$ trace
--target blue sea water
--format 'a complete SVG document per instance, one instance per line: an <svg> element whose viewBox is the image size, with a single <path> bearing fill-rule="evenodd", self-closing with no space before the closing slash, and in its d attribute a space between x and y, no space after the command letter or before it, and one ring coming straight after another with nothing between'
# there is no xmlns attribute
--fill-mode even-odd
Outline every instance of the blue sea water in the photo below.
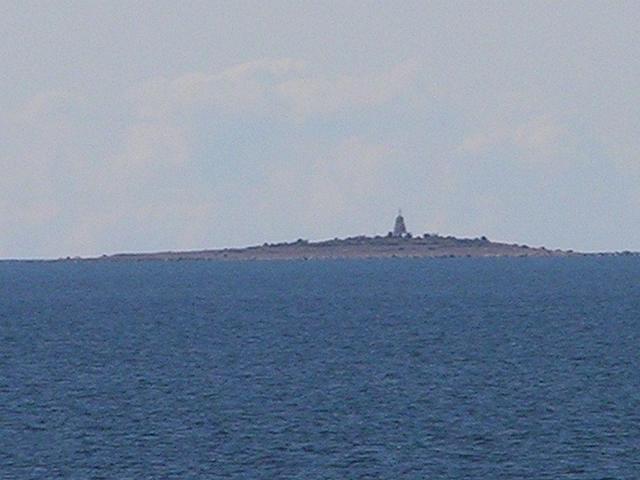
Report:
<svg viewBox="0 0 640 480"><path fill-rule="evenodd" d="M0 263L0 479L640 479L640 258L593 258L240 262Z"/></svg>

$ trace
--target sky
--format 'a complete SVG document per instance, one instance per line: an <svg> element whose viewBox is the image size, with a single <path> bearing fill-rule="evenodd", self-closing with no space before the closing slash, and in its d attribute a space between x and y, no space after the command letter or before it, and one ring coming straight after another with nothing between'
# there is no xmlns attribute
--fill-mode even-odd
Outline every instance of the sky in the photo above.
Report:
<svg viewBox="0 0 640 480"><path fill-rule="evenodd" d="M0 64L0 258L50 258L144 251L204 249L304 239L315 240L364 234L386 234L401 207L409 230L465 237L487 236L490 240L584 251L640 249L640 3L620 1L316 1L56 1L0 1Z"/></svg>

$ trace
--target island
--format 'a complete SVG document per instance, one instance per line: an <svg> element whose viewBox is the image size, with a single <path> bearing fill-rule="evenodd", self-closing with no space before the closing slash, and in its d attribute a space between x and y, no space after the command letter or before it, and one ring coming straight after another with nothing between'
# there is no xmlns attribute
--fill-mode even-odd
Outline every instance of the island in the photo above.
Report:
<svg viewBox="0 0 640 480"><path fill-rule="evenodd" d="M190 251L169 251L150 253L120 253L87 260L109 260L114 261L137 260L228 260L293 260L338 259L395 258L441 258L464 257L543 257L576 255L573 251L551 250L544 247L534 247L490 241L484 236L476 238L459 238L426 233L418 236L413 235L407 231L401 211L395 219L394 230L383 236L358 236L340 239L340 238L314 242L302 239L291 242L267 243L258 246Z"/></svg>

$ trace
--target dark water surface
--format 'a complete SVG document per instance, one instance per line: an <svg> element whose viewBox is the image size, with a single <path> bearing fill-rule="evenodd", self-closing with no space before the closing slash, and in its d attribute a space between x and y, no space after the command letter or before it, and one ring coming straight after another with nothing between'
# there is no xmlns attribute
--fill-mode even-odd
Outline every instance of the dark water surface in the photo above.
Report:
<svg viewBox="0 0 640 480"><path fill-rule="evenodd" d="M640 479L640 258L559 258L555 259L478 259L217 263L0 263L0 479L207 479Z"/></svg>

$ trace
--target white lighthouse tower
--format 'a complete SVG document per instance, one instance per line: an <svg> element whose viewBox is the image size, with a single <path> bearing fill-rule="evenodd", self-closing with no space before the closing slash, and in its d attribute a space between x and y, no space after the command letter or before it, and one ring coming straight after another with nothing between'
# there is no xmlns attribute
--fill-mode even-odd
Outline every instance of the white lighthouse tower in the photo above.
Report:
<svg viewBox="0 0 640 480"><path fill-rule="evenodd" d="M393 232L393 236L396 237L402 237L406 235L407 231L401 209L399 211L397 217L396 216Z"/></svg>

